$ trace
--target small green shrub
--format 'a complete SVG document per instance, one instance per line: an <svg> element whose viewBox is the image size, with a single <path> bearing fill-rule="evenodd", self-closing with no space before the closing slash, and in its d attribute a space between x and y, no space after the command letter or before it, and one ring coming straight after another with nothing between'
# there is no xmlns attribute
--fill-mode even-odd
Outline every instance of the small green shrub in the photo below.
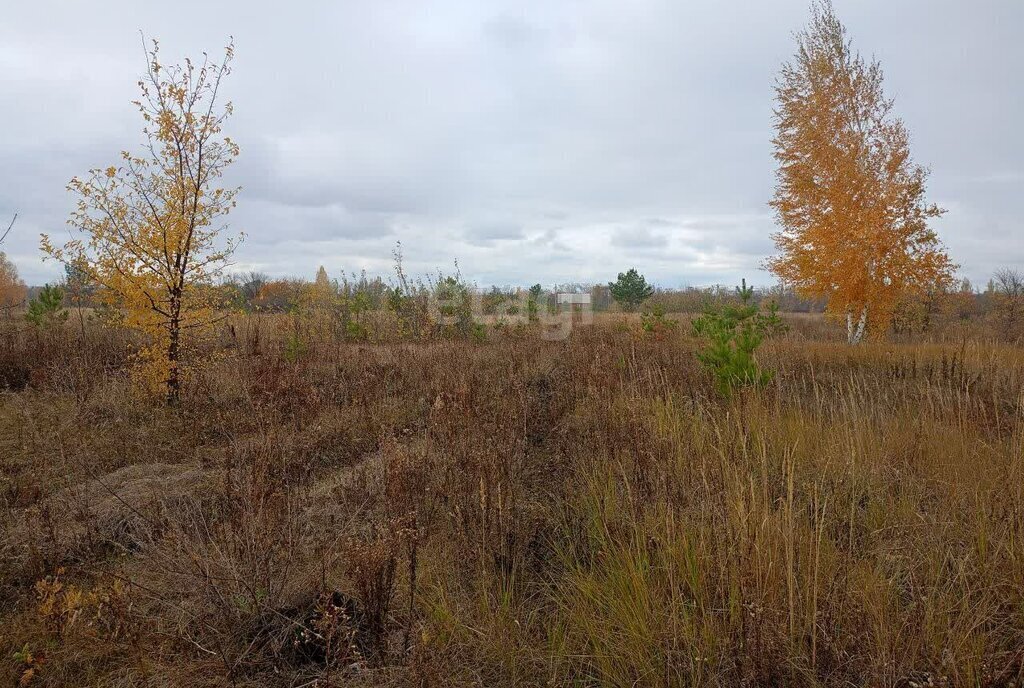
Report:
<svg viewBox="0 0 1024 688"><path fill-rule="evenodd" d="M678 321L666 318L665 308L660 305L655 305L651 310L641 313L641 324L642 330L646 333L656 337L660 337L676 329L678 325Z"/></svg>
<svg viewBox="0 0 1024 688"><path fill-rule="evenodd" d="M60 286L45 285L29 305L25 317L30 324L36 327L48 327L65 322L68 317L68 313L63 307L65 292Z"/></svg>
<svg viewBox="0 0 1024 688"><path fill-rule="evenodd" d="M285 361L293 364L298 362L307 352L307 347L297 332L293 332L288 337L284 344L282 354Z"/></svg>
<svg viewBox="0 0 1024 688"><path fill-rule="evenodd" d="M458 337L475 336L473 307L470 286L463 281L457 272L455 275L443 276L439 275L433 287L433 295L437 321L435 325L437 333L444 337Z"/></svg>
<svg viewBox="0 0 1024 688"><path fill-rule="evenodd" d="M729 305L707 308L702 316L693 321L693 333L704 340L703 348L697 353L697 357L705 368L713 374L719 392L728 397L734 388L748 385L761 386L771 381L773 373L761 369L756 362L755 353L765 338L784 331L785 327L778 315L777 305L772 301L764 311L751 302L753 291L744 281L736 290L740 300L740 305Z"/></svg>
<svg viewBox="0 0 1024 688"><path fill-rule="evenodd" d="M543 293L543 289L542 285L538 283L531 286L528 292L528 298L526 306L528 318L530 322L536 322L539 318L539 303Z"/></svg>
<svg viewBox="0 0 1024 688"><path fill-rule="evenodd" d="M364 324L355 320L350 320L345 327L345 335L347 340L354 341L366 341L369 337L369 330Z"/></svg>
<svg viewBox="0 0 1024 688"><path fill-rule="evenodd" d="M623 273L619 273L617 280L607 284L612 297L625 311L635 311L640 304L653 295L654 289L646 281L645 277L638 272L634 267Z"/></svg>

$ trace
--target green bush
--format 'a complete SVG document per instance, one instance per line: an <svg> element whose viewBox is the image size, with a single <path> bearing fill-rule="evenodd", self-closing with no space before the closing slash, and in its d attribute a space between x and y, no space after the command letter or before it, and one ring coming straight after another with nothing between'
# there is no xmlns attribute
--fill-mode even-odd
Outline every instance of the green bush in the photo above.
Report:
<svg viewBox="0 0 1024 688"><path fill-rule="evenodd" d="M528 318L530 322L536 322L539 318L539 305L543 292L543 287L540 283L532 285L529 289L528 294L527 306L526 304Z"/></svg>
<svg viewBox="0 0 1024 688"><path fill-rule="evenodd" d="M460 276L456 275L439 276L433 288L437 320L435 326L438 333L443 336L450 337L454 336L458 337L475 336L474 329L475 322L472 307L472 299L469 285L463 282Z"/></svg>
<svg viewBox="0 0 1024 688"><path fill-rule="evenodd" d="M626 273L619 273L616 282L609 282L608 287L612 297L625 311L634 311L644 301L654 294L654 289L646 281L645 277L634 268L630 268Z"/></svg>
<svg viewBox="0 0 1024 688"><path fill-rule="evenodd" d="M764 311L751 302L753 291L744 281L736 290L740 300L739 305L709 306L703 314L693 322L693 333L704 340L703 348L697 353L697 357L705 368L713 374L719 392L728 397L734 388L747 385L760 386L770 382L774 373L760 369L754 354L765 338L786 330L778 315L777 306L773 301Z"/></svg>
<svg viewBox="0 0 1024 688"><path fill-rule="evenodd" d="M67 321L68 313L63 307L65 292L60 286L45 285L31 302L25 315L26 320L35 327L48 327Z"/></svg>
<svg viewBox="0 0 1024 688"><path fill-rule="evenodd" d="M283 346L282 355L285 361L292 364L297 363L300 359L304 357L308 350L308 348L297 332L292 332L285 341Z"/></svg>
<svg viewBox="0 0 1024 688"><path fill-rule="evenodd" d="M661 305L655 305L651 310L641 313L641 326L643 331L648 334L660 337L677 328L678 321L667 318L665 310Z"/></svg>

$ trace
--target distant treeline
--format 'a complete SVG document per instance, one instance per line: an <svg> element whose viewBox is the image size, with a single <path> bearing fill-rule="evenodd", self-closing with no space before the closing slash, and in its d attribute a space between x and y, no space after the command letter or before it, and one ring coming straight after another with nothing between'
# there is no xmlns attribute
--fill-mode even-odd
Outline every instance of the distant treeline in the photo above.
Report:
<svg viewBox="0 0 1024 688"><path fill-rule="evenodd" d="M590 294L592 309L597 312L617 312L622 308L613 298L608 284L566 283L545 286L538 284L529 288L488 286L481 287L464 280L458 272L448 275L440 273L420 280L407 277L399 264L396 271L397 278L388 279L363 273L345 274L333 280L322 267L313 281L297 278L273 278L259 272L229 275L218 284L204 287L216 293L215 301L226 309L248 312L289 313L307 309L328 294L332 301L360 312L393 309L404 300L426 300L454 288L463 293L474 293L477 308L484 316L512 313L529 301L553 310L557 293ZM960 321L986 320L995 333L1011 340L1021 336L1024 325L1024 276L1019 271L1004 269L997 272L983 289L976 289L967 279L951 287L934 288L905 298L898 307L890 329L896 333L926 332L939 324ZM711 306L736 301L736 287L717 285L708 287L654 288L651 296L644 301L642 310L670 313L699 313ZM754 289L754 303L774 302L783 313L823 313L826 305L825 299L806 299L784 285ZM100 307L96 286L88 284L79 273L69 270L61 282L68 306ZM31 287L26 295L30 301L43 288Z"/></svg>
<svg viewBox="0 0 1024 688"><path fill-rule="evenodd" d="M274 278L259 272L229 275L220 284L207 287L220 293L219 301L224 307L253 312L289 312L307 302L312 291L320 293L326 288L341 298L357 300L365 310L385 310L396 292L429 296L439 284L454 277L439 275L434 279L408 281L403 284L366 273L343 275L338 279L328 279L324 273L316 280L288 277ZM485 315L499 314L505 305L538 295L541 302L551 300L557 293L590 294L592 307L596 312L614 312L621 309L613 298L608 284L592 284L580 282L559 283L550 286L536 285L530 288L520 287L481 286L465 282L456 274L455 278L468 289L476 289ZM733 301L736 297L735 286L716 285L703 287L688 286L676 288L654 287L654 294L645 301L645 307L660 309L667 313L700 313L709 305ZM774 301L782 312L801 313L822 313L825 306L825 300L802 298L791 289L779 286L755 289L755 301ZM70 275L61 282L70 300L85 307L95 307L101 304L94 298L95 288L84 284ZM28 287L26 296L28 300L35 298L43 286Z"/></svg>

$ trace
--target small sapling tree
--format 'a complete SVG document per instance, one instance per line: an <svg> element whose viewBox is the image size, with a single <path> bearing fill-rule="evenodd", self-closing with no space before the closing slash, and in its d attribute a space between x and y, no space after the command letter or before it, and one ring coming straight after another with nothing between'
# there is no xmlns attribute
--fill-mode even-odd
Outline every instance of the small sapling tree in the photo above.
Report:
<svg viewBox="0 0 1024 688"><path fill-rule="evenodd" d="M65 295L64 291L60 286L46 284L29 304L25 317L30 324L37 328L48 328L66 322L69 313L63 307Z"/></svg>
<svg viewBox="0 0 1024 688"><path fill-rule="evenodd" d="M218 319L209 284L222 273L240 238L223 238L224 218L234 208L237 189L218 187L217 182L239 153L238 145L221 131L233 108L230 103L221 104L220 91L223 78L229 74L234 47L228 44L223 61L164 66L160 61L154 40L145 75L139 82L142 97L134 103L144 121L142 153L122 152L120 165L94 169L68 183L78 202L69 220L79 235L59 247L43 234L41 242L44 253L66 264L75 264L98 287L97 296L123 319L124 324L144 334L148 343L140 355L145 381L164 389L169 404L179 402L184 366L196 360L195 339Z"/></svg>
<svg viewBox="0 0 1024 688"><path fill-rule="evenodd" d="M644 276L639 273L635 268L630 268L627 272L618 274L617 280L608 284L609 290L614 300L625 310L631 312L636 310L640 304L653 295L654 289L647 282Z"/></svg>
<svg viewBox="0 0 1024 688"><path fill-rule="evenodd" d="M735 289L740 300L739 305L728 305L709 308L693 322L693 333L703 340L703 347L696 355L702 365L713 374L718 391L724 396L729 396L734 388L749 385L760 386L769 382L774 374L760 368L755 357L755 352L766 337L784 331L785 327L778 315L777 306L773 301L764 311L752 302L753 291L743 280L741 286Z"/></svg>

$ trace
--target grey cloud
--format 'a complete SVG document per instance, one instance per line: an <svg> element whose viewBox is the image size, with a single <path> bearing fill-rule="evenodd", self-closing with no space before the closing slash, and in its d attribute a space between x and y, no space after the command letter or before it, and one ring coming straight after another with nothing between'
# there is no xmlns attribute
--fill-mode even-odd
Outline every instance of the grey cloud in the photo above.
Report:
<svg viewBox="0 0 1024 688"><path fill-rule="evenodd" d="M521 240L525 235L522 227L516 223L499 221L475 225L465 231L464 235L466 242L479 246L492 246L499 241Z"/></svg>
<svg viewBox="0 0 1024 688"><path fill-rule="evenodd" d="M509 49L524 49L541 42L545 33L526 20L523 16L510 13L503 13L486 20L483 24L483 32L486 37Z"/></svg>
<svg viewBox="0 0 1024 688"><path fill-rule="evenodd" d="M350 211L339 204L331 204L320 206L293 206L269 202L257 201L241 207L231 218L231 225L247 233L246 243L262 247L274 245L282 241L314 243L320 241L360 241L390 237L395 233L394 227L399 221L398 217L388 214Z"/></svg>
<svg viewBox="0 0 1024 688"><path fill-rule="evenodd" d="M649 227L641 226L642 227L620 228L614 231L611 238L611 245L616 248L642 250L663 249L669 245L668 238L663 234L653 232Z"/></svg>
<svg viewBox="0 0 1024 688"><path fill-rule="evenodd" d="M426 271L458 261L467 276L499 283L606 281L632 263L661 284L771 280L757 267L772 250L769 200L774 182L771 152L772 83L780 64L793 53L792 33L806 22L808 0L742 4L552 0L335 3L301 0L286 7L257 0L242 14L228 4L184 0L178 13L155 4L110 0L102 16L86 4L41 0L11 4L0 27L0 220L17 210L22 214L6 248L29 283L54 278L58 268L35 257L39 231L61 232L72 202L64 188L70 176L109 162L140 141L139 122L130 103L143 60L138 31L160 38L168 62L206 49L215 55L230 34L236 38L237 60L225 92L237 109L227 128L243 154L224 182L244 186L231 226L248 233L238 258L273 274L311 274L321 262L332 272L364 268L389 272L393 243L402 240L410 269ZM1016 87L1024 64L1024 44L1018 40L1024 7L1018 0L903 0L834 0L858 50L881 59L890 93L913 135L914 156L933 170L929 193L950 211L935 227L971 281L983 282L997 266L1024 264L1018 205L1024 190L1024 91Z"/></svg>

